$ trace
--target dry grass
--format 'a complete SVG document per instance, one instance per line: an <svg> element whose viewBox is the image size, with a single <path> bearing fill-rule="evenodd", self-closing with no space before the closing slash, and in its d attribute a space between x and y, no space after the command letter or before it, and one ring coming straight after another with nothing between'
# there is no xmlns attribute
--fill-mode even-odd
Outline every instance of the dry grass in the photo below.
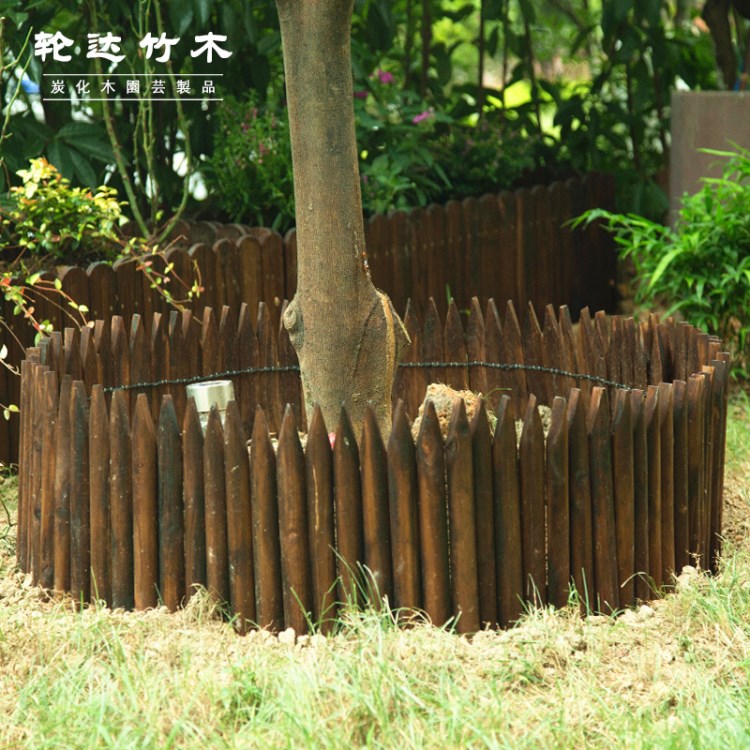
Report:
<svg viewBox="0 0 750 750"><path fill-rule="evenodd" d="M0 509L0 716L0 748L252 748L256 747L543 748L745 748L750 746L750 551L746 531L750 508L750 405L741 399L736 404L729 432L727 521L730 540L721 574L712 578L698 573L682 576L676 594L618 618L580 618L575 601L567 611L531 611L521 626L506 632L483 632L470 639L424 625L399 630L387 613L349 614L337 636L287 644L261 632L242 638L213 616L206 597L196 597L187 609L172 616L160 610L132 615L93 607L78 612L69 601L48 601L14 570L13 545ZM7 502L7 481L0 489Z"/></svg>

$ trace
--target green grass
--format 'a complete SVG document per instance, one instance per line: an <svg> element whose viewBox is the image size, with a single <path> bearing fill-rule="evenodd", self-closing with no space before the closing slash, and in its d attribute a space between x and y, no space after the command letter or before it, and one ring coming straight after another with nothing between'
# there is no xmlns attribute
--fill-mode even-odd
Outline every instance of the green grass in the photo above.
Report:
<svg viewBox="0 0 750 750"><path fill-rule="evenodd" d="M727 547L719 576L695 574L681 578L677 592L639 611L616 618L580 618L575 607L557 612L531 611L521 626L506 632L483 632L470 639L425 625L398 629L389 613L347 614L337 635L289 646L261 632L238 638L227 624L213 618L206 598L197 596L187 609L172 616L161 610L130 614L92 607L77 613L68 601L47 602L14 568L11 533L0 548L0 748L314 748L652 748L750 748L750 545L743 539ZM746 397L732 398L726 459L738 520L748 511L750 476L750 403ZM7 501L8 481L0 485L0 496ZM0 507L0 540L5 527Z"/></svg>
<svg viewBox="0 0 750 750"><path fill-rule="evenodd" d="M739 388L730 397L728 407L729 413L727 427L727 469L731 471L738 468L743 462L747 462L750 457L750 391Z"/></svg>

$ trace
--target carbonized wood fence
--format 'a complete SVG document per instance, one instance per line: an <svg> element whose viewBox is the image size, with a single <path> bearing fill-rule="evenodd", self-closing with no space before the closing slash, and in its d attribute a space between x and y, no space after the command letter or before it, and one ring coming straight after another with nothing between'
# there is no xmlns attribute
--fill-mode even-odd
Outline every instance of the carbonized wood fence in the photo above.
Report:
<svg viewBox="0 0 750 750"><path fill-rule="evenodd" d="M460 309L468 309L472 298L513 299L517 306L531 299L539 315L547 304L568 304L575 312L585 306L612 311L615 300L615 258L611 237L600 229L572 230L563 224L591 207L613 208L613 179L596 174L550 185L468 199L411 211L372 217L365 226L369 263L375 285L389 294L397 310L403 310L409 297L417 313L424 314L432 296L441 315L446 315L448 289ZM196 277L196 266L204 291L190 308L200 315L206 306L218 311L225 305L235 310L245 301L253 311L265 299L271 321L277 324L282 300L293 297L296 283L296 238L293 230L284 237L266 229L201 222L196 224L180 223L174 237L183 237L166 255L176 274L189 289ZM149 321L155 311L168 317L170 308L132 261L111 266L100 262L86 269L71 267L60 271L62 290L90 310L90 319L110 320L115 314L129 320L134 313ZM10 348L9 363L19 365L25 349L33 345L35 331L23 320L13 316L11 303L0 300L0 316L12 326L13 334L0 338ZM56 296L39 295L35 307L39 319L49 319L59 332L69 323ZM0 422L0 461L17 461L19 427L15 416L10 423ZM19 380L0 366L0 403L19 403ZM157 256L151 259L154 270L163 270L167 261ZM172 282L174 296L179 298L185 289Z"/></svg>
<svg viewBox="0 0 750 750"><path fill-rule="evenodd" d="M284 328L275 329L263 304L255 321L245 305L236 316L226 307L218 318L207 308L200 323L188 315L154 316L148 327L138 315L127 326L119 316L81 335L70 329L40 350L30 349L23 364L18 560L40 585L125 608L180 607L199 583L232 608L242 630L250 623L305 631L308 617L325 622L356 587L375 589L395 607L424 610L437 624L459 615L458 631L471 632L486 623L505 625L517 618L525 600L564 606L572 581L593 608L607 611L647 598L697 555L703 566L713 566L720 548L728 361L719 341L685 324L582 314L576 331L566 308L547 307L541 326L530 306L521 323L511 302L500 313L490 300L483 311L474 299L465 327L454 304L443 321L432 303L421 320L410 308L404 316L413 338L393 393L396 405L392 432L386 446L371 414L358 436L342 412L332 449L319 411L311 415L304 449L297 431L307 421L301 409L299 375L286 371L234 375L237 400L229 405L224 425L214 409L204 435L193 401L186 402L184 385L162 382L234 370L295 364ZM427 408L416 443L410 434L409 415L414 416L429 381L482 391L488 398L470 420L459 400L444 440L433 407ZM628 387L602 386L568 376L571 371L606 378ZM552 367L554 372L469 365L476 362ZM546 438L537 406L551 406L551 421ZM465 367L411 367L420 363L466 363ZM154 387L117 390L117 386L159 381ZM487 408L497 416L492 430L487 422Z"/></svg>
<svg viewBox="0 0 750 750"><path fill-rule="evenodd" d="M461 309L468 308L472 298L512 299L517 306L531 300L539 314L546 304L566 304L575 312L585 307L612 311L616 300L614 284L616 272L614 245L610 235L596 227L574 230L565 224L591 207L614 210L614 182L612 176L596 173L562 182L487 195L409 211L397 211L370 217L365 225L368 260L374 284L389 294L397 310L404 309L408 299L420 315L433 297L442 316L447 312L447 291ZM296 233L292 229L283 239L275 233L235 224L223 225L212 222L180 223L173 233L178 248L195 255L201 245L213 249L214 267L200 259L209 291L198 304L220 309L223 304L235 307L242 300L254 308L260 300L291 299L296 287ZM142 312L138 309L121 313Z"/></svg>

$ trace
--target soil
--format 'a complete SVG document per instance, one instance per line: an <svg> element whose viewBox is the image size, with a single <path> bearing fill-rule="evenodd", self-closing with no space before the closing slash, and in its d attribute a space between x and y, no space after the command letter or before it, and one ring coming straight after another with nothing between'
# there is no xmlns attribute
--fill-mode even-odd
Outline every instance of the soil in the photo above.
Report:
<svg viewBox="0 0 750 750"><path fill-rule="evenodd" d="M467 417L470 423L481 403L481 394L466 390L456 390L439 383L432 383L427 388L426 394L411 429L413 440L417 440L427 403L432 402L435 408L442 436L444 440L447 436L455 402L457 398L462 398L465 402ZM490 428L494 428L496 418L485 401L488 421Z"/></svg>
<svg viewBox="0 0 750 750"><path fill-rule="evenodd" d="M750 498L750 489L748 485L750 477L746 476L742 480L737 472L729 472L725 471L723 516L722 523L722 534L725 540L738 548L745 544L750 537L750 515L748 502Z"/></svg>
<svg viewBox="0 0 750 750"><path fill-rule="evenodd" d="M416 442L426 405L430 400L434 404L442 435L445 441L452 416L455 401L458 397L463 399L466 405L467 419L471 421L482 399L482 394L466 390L455 390L446 385L438 383L433 383L428 386L425 398L419 409L418 415L412 426L412 436ZM551 408L540 404L538 408L544 431L545 438L549 430L551 419ZM485 407L490 430L494 432L497 418L485 400ZM519 419L515 421L517 444L519 443L523 427L523 420Z"/></svg>

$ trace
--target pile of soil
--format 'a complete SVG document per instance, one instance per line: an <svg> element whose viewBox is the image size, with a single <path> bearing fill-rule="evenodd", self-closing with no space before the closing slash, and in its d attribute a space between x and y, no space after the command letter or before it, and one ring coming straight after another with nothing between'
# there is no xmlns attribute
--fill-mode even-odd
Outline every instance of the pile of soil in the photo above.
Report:
<svg viewBox="0 0 750 750"><path fill-rule="evenodd" d="M457 398L462 398L466 406L467 418L471 422L482 399L481 394L466 390L455 390L446 385L438 383L432 383L427 388L425 397L419 408L418 414L411 428L412 437L416 441L419 433L427 403L432 402L436 411L442 436L445 441L453 412L454 404ZM490 428L494 430L496 418L485 400L485 407Z"/></svg>
<svg viewBox="0 0 750 750"><path fill-rule="evenodd" d="M453 412L454 404L457 398L462 398L465 402L468 421L472 420L482 400L482 394L466 390L455 390L446 385L438 383L429 384L424 400L419 408L418 415L411 428L413 439L417 440L427 402L431 401L435 408L443 438L445 441ZM551 409L544 405L539 405L538 408L545 436L548 434L551 422ZM493 434L495 429L497 418L485 399L485 406L489 427ZM523 420L517 419L515 423L517 444L519 444L523 426Z"/></svg>

